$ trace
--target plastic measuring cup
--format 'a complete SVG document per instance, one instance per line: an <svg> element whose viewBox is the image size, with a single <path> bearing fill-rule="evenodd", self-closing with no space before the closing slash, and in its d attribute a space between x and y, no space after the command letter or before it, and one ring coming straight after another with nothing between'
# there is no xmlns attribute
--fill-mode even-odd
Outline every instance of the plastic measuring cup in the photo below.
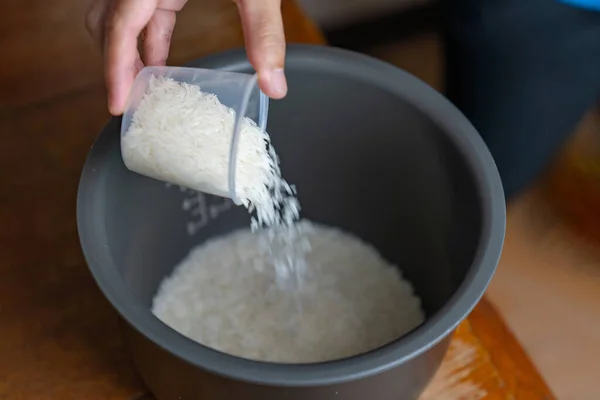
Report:
<svg viewBox="0 0 600 400"><path fill-rule="evenodd" d="M260 129L265 130L268 118L269 98L257 87L257 74L249 74L217 70L183 67L159 66L161 67L145 67L137 75L130 93L121 124L121 137L126 136L136 110L147 91L152 77L167 77L176 81L199 86L202 92L214 94L222 104L235 111L235 121L230 146L228 168L228 192L223 192L214 187L203 186L190 188L214 195L231 198L237 204L241 203L236 194L236 161L240 130L242 118L246 117L254 121ZM155 174L152 178L168 182L166 177Z"/></svg>

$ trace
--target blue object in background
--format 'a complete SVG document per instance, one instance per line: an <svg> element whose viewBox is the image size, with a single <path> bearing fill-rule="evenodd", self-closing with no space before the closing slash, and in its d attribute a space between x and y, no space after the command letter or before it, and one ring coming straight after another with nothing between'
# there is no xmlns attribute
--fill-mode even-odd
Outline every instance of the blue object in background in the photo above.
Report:
<svg viewBox="0 0 600 400"><path fill-rule="evenodd" d="M600 11L600 0L559 0L560 2L573 6L590 10L593 10Z"/></svg>

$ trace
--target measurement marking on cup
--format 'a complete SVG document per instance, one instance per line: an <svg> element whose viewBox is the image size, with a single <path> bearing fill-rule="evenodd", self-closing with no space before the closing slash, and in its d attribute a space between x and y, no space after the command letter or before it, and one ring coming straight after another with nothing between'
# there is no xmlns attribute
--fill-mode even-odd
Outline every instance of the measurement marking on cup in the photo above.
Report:
<svg viewBox="0 0 600 400"><path fill-rule="evenodd" d="M180 191L184 193L184 198L181 205L182 209L191 215L192 220L187 222L186 226L187 232L190 236L194 235L203 228L209 224L212 220L216 219L222 214L231 209L233 205L233 201L227 198L217 198L216 202L209 204L207 196L204 193L191 190L180 186ZM167 189L174 186L168 183L164 185Z"/></svg>

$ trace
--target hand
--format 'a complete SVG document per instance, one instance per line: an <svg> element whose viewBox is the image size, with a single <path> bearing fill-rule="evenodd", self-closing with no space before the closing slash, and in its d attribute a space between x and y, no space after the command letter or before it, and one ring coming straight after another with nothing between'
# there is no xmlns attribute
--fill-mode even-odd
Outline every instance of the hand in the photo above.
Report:
<svg viewBox="0 0 600 400"><path fill-rule="evenodd" d="M168 56L171 37L176 19L176 12L182 9L187 0L94 0L86 17L86 27L96 42L103 48L105 64L105 79L108 91L108 110L114 115L122 114L132 84L136 75L144 65L165 65ZM285 41L281 11L281 0L234 0L238 7L242 22L248 56L250 62L259 75L259 86L269 96L276 99L283 98L287 92L287 83L283 72L285 52ZM138 50L138 38L142 34L141 54Z"/></svg>

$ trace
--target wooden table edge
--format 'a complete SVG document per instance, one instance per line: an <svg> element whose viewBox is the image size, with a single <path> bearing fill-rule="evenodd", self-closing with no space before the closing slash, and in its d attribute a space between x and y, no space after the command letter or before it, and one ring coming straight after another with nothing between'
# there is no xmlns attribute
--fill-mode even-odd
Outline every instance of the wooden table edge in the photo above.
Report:
<svg viewBox="0 0 600 400"><path fill-rule="evenodd" d="M504 379L510 378L505 383L510 386L511 390L515 395L515 400L556 400L555 396L527 353L500 314L489 300L484 296L465 321L470 329L484 347L488 350L492 363Z"/></svg>

